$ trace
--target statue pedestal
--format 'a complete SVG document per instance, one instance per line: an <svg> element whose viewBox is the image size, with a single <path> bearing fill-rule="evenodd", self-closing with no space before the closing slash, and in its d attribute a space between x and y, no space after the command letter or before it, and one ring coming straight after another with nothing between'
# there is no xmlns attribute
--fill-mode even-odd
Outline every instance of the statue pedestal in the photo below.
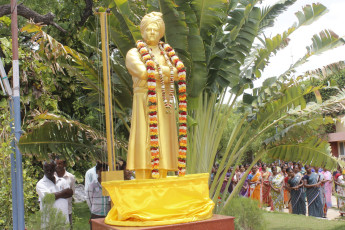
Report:
<svg viewBox="0 0 345 230"><path fill-rule="evenodd" d="M170 225L158 226L142 227L114 226L108 225L104 223L104 218L91 220L92 226L92 230L207 230L205 229L214 230L235 230L234 223L234 217L219 215L213 215L213 217L209 219L205 220L187 223Z"/></svg>
<svg viewBox="0 0 345 230"><path fill-rule="evenodd" d="M116 181L102 182L102 187L107 190L114 205L105 218L105 223L111 225L117 226L140 227L170 225L186 223L204 220L211 218L214 205L213 201L209 197L209 189L208 184L209 174L190 174L183 177L170 177L158 179L133 180L129 181Z"/></svg>

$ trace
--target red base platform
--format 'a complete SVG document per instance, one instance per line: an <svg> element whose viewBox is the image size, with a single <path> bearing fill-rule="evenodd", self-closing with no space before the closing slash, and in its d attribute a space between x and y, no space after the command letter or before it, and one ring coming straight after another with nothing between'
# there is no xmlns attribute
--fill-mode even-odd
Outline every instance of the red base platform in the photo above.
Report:
<svg viewBox="0 0 345 230"><path fill-rule="evenodd" d="M104 223L104 218L91 220L92 224L92 230L152 230L208 230L234 230L234 217L219 215L213 215L213 217L209 219L201 221L187 223L171 225L158 226L144 227L134 227L116 226L108 225Z"/></svg>

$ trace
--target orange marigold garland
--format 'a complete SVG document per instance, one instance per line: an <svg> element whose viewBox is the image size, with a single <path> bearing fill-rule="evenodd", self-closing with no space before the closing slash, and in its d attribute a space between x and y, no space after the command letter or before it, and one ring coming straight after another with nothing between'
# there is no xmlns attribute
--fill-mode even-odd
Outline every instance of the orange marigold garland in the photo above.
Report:
<svg viewBox="0 0 345 230"><path fill-rule="evenodd" d="M187 112L186 89L186 72L185 67L181 60L178 57L173 49L169 44L165 44L162 42L160 42L160 46L162 46L165 52L168 56L173 64L176 68L178 73L178 85L179 119L179 149L178 162L179 176L184 176L186 172L186 164L187 142Z"/></svg>
<svg viewBox="0 0 345 230"><path fill-rule="evenodd" d="M137 43L137 48L146 67L148 76L148 95L149 121L150 143L152 174L152 178L159 178L159 155L158 132L157 109L157 102L156 85L155 72L158 71L162 81L162 78L160 68L158 64L155 60L146 44L140 40ZM178 167L179 176L184 176L186 171L187 134L187 113L186 90L186 73L184 65L170 45L160 42L159 47L167 62L171 70L170 82L173 83L173 73L172 66L173 65L177 68L178 74L178 90L179 112L179 144ZM165 99L164 84L162 84L163 98L164 104L166 108L172 107L171 106L174 88L172 83L170 89L170 98L169 102Z"/></svg>

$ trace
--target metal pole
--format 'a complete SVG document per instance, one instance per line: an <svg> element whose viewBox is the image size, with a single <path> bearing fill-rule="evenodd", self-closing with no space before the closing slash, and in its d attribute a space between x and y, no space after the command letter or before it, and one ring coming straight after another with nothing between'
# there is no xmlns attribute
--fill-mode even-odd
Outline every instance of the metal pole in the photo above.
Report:
<svg viewBox="0 0 345 230"><path fill-rule="evenodd" d="M11 97L13 96L12 89L9 82L7 75L5 71L3 63L0 57L0 70L1 80L3 81L1 81L4 86L4 88L7 94Z"/></svg>
<svg viewBox="0 0 345 230"><path fill-rule="evenodd" d="M109 171L115 171L115 153L114 134L113 125L112 104L111 81L110 71L109 52L108 39L107 16L107 12L99 12L100 16L101 28L102 50L103 70L104 91L105 107L106 125L107 143L108 161Z"/></svg>
<svg viewBox="0 0 345 230"><path fill-rule="evenodd" d="M17 13L17 0L11 0L11 20L12 42L13 64L12 63L13 79L13 111L12 115L14 118L14 133L15 135L14 144L16 159L15 158L16 176L16 196L17 204L15 208L17 209L17 216L12 218L17 220L17 230L25 230L24 211L23 184L22 165L22 157L18 147L18 143L21 135L21 126L20 103L20 95L19 72L18 47L18 36ZM15 226L15 224L12 225Z"/></svg>

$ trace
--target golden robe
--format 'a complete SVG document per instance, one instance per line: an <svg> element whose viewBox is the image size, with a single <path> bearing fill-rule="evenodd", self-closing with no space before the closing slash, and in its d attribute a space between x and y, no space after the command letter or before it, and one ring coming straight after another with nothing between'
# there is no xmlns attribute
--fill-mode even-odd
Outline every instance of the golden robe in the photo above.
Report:
<svg viewBox="0 0 345 230"><path fill-rule="evenodd" d="M146 68L136 48L129 50L126 56L126 66L133 79L133 102L130 134L128 147L127 160L127 170L140 170L142 169L151 170L151 162L149 126L148 118L147 75ZM170 171L177 171L178 141L175 113L173 109L171 113L167 114L164 104L162 96L161 84L158 78L156 82L157 102L158 134L160 156L159 163L159 169L164 169ZM156 58L161 66L167 66L163 55L155 55ZM170 96L166 95L168 101ZM166 83L166 88L169 86Z"/></svg>

